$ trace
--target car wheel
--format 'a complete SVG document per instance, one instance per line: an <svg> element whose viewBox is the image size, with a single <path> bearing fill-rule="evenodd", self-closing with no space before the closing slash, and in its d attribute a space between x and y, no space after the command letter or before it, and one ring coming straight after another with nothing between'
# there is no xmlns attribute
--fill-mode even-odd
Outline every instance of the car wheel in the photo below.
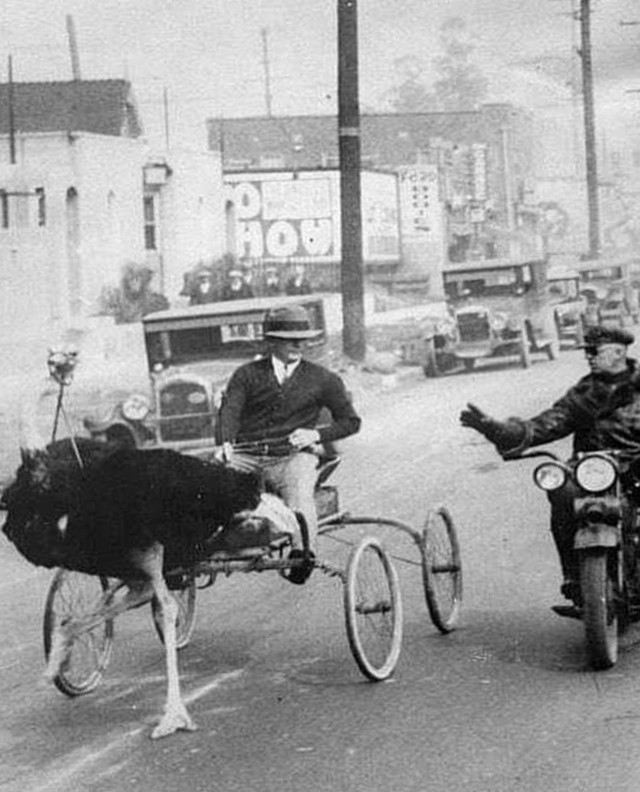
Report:
<svg viewBox="0 0 640 792"><path fill-rule="evenodd" d="M546 349L549 360L556 360L559 356L559 342L557 339L553 339L547 346Z"/></svg>
<svg viewBox="0 0 640 792"><path fill-rule="evenodd" d="M425 361L423 367L423 371L426 377L438 377L442 373L438 361L435 348L435 343L433 339L427 339L425 343Z"/></svg>

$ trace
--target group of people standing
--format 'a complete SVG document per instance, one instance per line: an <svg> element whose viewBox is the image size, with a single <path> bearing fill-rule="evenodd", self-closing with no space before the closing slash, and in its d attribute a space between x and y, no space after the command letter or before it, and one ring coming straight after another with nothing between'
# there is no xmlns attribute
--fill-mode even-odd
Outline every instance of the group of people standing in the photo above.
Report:
<svg viewBox="0 0 640 792"><path fill-rule="evenodd" d="M252 279L250 273L246 273L237 267L232 267L227 273L227 279L221 288L217 286L215 272L210 268L203 267L196 271L191 278L191 283L186 286L182 294L188 294L191 305L220 301L247 299L257 296L303 295L312 293L313 289L306 275L304 265L296 263L289 278L283 283L279 270L276 266L267 266L264 271L263 283L256 293L252 285Z"/></svg>
<svg viewBox="0 0 640 792"><path fill-rule="evenodd" d="M287 280L283 283L278 267L272 266L265 267L262 285L255 294L249 275L235 265L226 273L226 281L220 286L219 276L214 268L204 265L199 266L187 274L181 296L188 296L190 306L228 300L249 299L255 296L302 295L312 294L313 289L306 275L304 265L296 264ZM154 290L152 286L154 271L150 266L129 261L123 268L121 280L118 286L105 288L100 299L100 313L113 316L117 324L140 321L147 314L170 307L169 300L161 293Z"/></svg>

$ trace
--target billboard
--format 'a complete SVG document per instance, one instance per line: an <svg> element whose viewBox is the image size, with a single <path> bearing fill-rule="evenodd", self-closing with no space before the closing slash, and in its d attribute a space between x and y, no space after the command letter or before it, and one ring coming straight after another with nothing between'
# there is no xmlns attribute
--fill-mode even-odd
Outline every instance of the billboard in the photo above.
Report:
<svg viewBox="0 0 640 792"><path fill-rule="evenodd" d="M335 262L341 259L340 173L335 170L293 172L245 172L224 174L227 196L233 207L235 222L236 255L242 258L257 258L275 262L292 258L310 262ZM361 196L363 247L363 259L366 263L399 261L399 230L396 174L364 171L361 175Z"/></svg>

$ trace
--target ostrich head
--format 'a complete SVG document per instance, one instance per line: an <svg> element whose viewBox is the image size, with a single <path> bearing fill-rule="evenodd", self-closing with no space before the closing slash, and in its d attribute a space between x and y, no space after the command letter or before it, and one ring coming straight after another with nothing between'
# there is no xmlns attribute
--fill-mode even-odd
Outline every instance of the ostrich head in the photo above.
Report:
<svg viewBox="0 0 640 792"><path fill-rule="evenodd" d="M0 507L8 513L2 528L3 532L25 558L35 564L49 567L60 566L62 558L64 533L60 526L64 524L64 517L68 509L68 503L64 503L59 493L54 493L51 487L51 474L47 452L43 451L30 452L23 451L21 464L17 471L14 481L6 487L0 500Z"/></svg>

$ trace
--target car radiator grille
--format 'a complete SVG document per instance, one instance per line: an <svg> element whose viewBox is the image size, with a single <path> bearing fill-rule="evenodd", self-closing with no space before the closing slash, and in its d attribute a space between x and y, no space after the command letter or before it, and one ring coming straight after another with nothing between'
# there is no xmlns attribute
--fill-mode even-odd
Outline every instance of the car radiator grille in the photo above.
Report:
<svg viewBox="0 0 640 792"><path fill-rule="evenodd" d="M208 396L205 389L200 384L189 382L179 382L170 384L163 388L160 394L159 403L160 427L160 440L166 442L184 441L209 437L213 437L213 423Z"/></svg>
<svg viewBox="0 0 640 792"><path fill-rule="evenodd" d="M487 317L483 315L473 314L466 314L457 316L460 341L484 341L490 338L490 326Z"/></svg>

